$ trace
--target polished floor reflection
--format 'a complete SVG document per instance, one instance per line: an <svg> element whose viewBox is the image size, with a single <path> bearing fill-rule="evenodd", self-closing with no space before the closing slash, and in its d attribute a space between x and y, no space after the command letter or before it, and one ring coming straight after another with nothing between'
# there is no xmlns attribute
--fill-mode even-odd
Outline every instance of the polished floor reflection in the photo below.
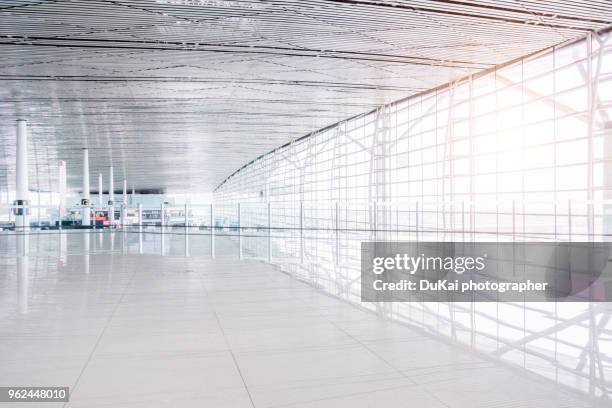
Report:
<svg viewBox="0 0 612 408"><path fill-rule="evenodd" d="M178 234L73 231L0 236L0 385L46 385L71 386L71 407L392 407L582 407L605 406L524 370L511 368L492 359L486 359L468 349L380 317L307 284L258 259L245 258L238 237L185 236ZM42 407L64 406L46 403Z"/></svg>

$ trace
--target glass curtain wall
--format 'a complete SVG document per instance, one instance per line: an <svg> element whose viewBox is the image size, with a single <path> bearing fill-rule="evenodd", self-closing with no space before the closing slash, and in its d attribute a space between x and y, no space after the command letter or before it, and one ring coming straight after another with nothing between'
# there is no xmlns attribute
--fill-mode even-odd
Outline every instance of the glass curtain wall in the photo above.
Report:
<svg viewBox="0 0 612 408"><path fill-rule="evenodd" d="M322 130L273 151L237 171L215 190L216 222L273 228L268 257L287 271L335 295L359 302L359 242L366 240L475 240L488 241L527 240L594 241L610 240L612 232L612 42L608 33L597 33L491 70L389 105ZM612 326L609 306L592 304L548 303L445 303L409 302L398 304L362 304L385 315L466 344L472 348L598 397L612 392Z"/></svg>

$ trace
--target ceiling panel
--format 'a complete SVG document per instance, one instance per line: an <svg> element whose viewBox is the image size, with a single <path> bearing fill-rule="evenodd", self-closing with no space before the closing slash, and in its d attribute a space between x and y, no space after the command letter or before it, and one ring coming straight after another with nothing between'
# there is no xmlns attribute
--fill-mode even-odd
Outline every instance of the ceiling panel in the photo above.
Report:
<svg viewBox="0 0 612 408"><path fill-rule="evenodd" d="M325 126L460 77L608 26L612 20L612 9L607 1L471 1L439 0L405 1L335 0L302 1L188 0L126 1L121 0L11 1L0 2L0 192L14 188L15 118L26 118L30 125L30 172L32 189L57 190L56 162L67 160L69 187L80 188L81 148L89 147L92 179L113 164L117 180L127 178L136 189L163 189L167 191L211 191L236 169L273 148Z"/></svg>

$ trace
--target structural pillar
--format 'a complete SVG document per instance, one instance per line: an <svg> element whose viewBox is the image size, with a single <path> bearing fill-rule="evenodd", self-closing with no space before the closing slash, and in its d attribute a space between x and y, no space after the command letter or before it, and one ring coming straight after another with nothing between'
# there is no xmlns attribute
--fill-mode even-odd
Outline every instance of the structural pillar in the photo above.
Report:
<svg viewBox="0 0 612 408"><path fill-rule="evenodd" d="M112 165L109 169L109 197L108 206L109 206L108 213L108 217L111 228L114 221L114 180L113 169Z"/></svg>
<svg viewBox="0 0 612 408"><path fill-rule="evenodd" d="M123 227L125 223L126 215L127 210L126 212L128 202L127 191L127 180L123 178L123 189L122 200L121 221L121 226Z"/></svg>
<svg viewBox="0 0 612 408"><path fill-rule="evenodd" d="M164 234L165 216L165 204L162 202L160 209L161 234L159 236L161 240L161 256L164 256L165 252L165 238Z"/></svg>
<svg viewBox="0 0 612 408"><path fill-rule="evenodd" d="M62 225L61 225L63 218L65 214L66 200L66 164L64 160L60 160L58 164L59 176L59 184L58 188L59 192L58 222L58 228L61 230Z"/></svg>
<svg viewBox="0 0 612 408"><path fill-rule="evenodd" d="M99 173L98 182L98 199L99 207L100 209L104 208L103 197L103 177L102 173Z"/></svg>
<svg viewBox="0 0 612 408"><path fill-rule="evenodd" d="M186 230L189 226L189 203L186 202L185 205L185 215L184 220Z"/></svg>
<svg viewBox="0 0 612 408"><path fill-rule="evenodd" d="M163 202L160 206L160 224L162 228L162 232L163 232L163 228L165 224L165 206Z"/></svg>
<svg viewBox="0 0 612 408"><path fill-rule="evenodd" d="M19 118L16 122L16 195L14 205L19 207L14 209L15 219L15 226L18 231L26 230L29 226L28 194L29 190L28 165L27 140L27 121Z"/></svg>
<svg viewBox="0 0 612 408"><path fill-rule="evenodd" d="M142 254L143 252L142 229L143 231L143 210L142 205L140 202L138 205L138 216L139 236L139 254Z"/></svg>
<svg viewBox="0 0 612 408"><path fill-rule="evenodd" d="M90 194L89 171L89 160L88 149L84 147L83 152L83 171L82 176L83 180L81 206L82 204L82 226L88 226L91 224L90 203Z"/></svg>
<svg viewBox="0 0 612 408"><path fill-rule="evenodd" d="M138 206L138 222L139 230L142 231L143 221L143 208L141 203L139 203Z"/></svg>

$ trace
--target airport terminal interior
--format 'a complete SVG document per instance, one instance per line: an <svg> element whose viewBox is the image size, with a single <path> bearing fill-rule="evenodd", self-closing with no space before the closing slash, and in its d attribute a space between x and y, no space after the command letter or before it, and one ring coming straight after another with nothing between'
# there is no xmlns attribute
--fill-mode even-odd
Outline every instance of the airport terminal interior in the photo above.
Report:
<svg viewBox="0 0 612 408"><path fill-rule="evenodd" d="M454 0L2 0L0 4L0 387L69 387L69 400L37 403L0 402L0 407L284 407L567 408L612 406L612 303L587 299L430 301L426 298L363 301L363 242L448 243L604 243L612 240L612 4L608 1ZM612 294L611 278L592 290ZM601 266L612 273L612 253Z"/></svg>

